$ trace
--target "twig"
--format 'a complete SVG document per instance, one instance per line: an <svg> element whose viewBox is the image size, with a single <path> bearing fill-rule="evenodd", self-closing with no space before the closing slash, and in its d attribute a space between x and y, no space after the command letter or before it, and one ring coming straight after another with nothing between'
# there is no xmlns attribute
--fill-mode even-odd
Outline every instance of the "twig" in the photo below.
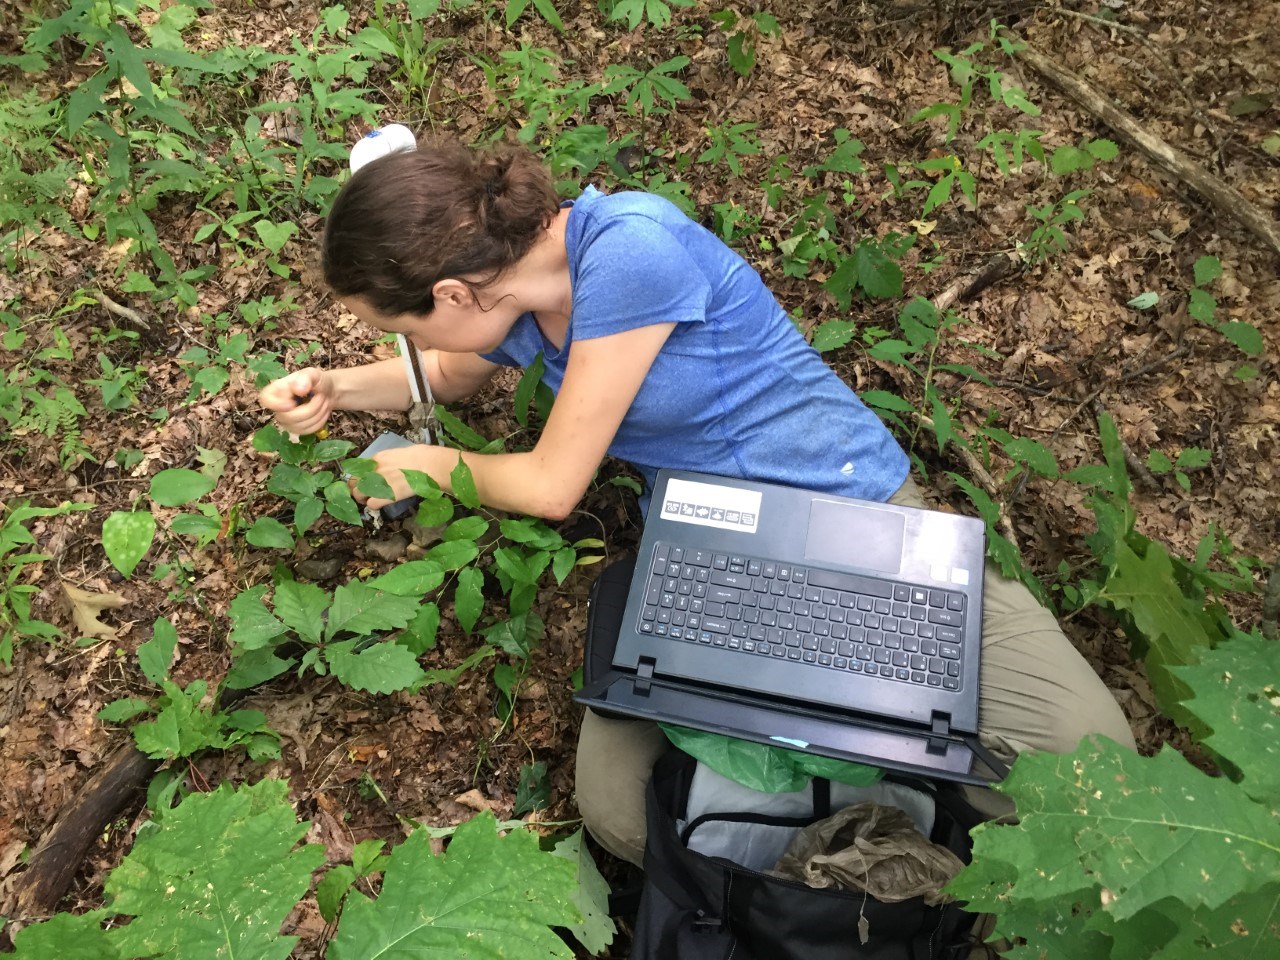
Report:
<svg viewBox="0 0 1280 960"><path fill-rule="evenodd" d="M1073 17L1137 36L1145 40L1147 36L1146 32L1135 26L1121 23L1089 14L1059 7L1052 12Z"/></svg>
<svg viewBox="0 0 1280 960"><path fill-rule="evenodd" d="M1231 186L1207 171L1181 151L1149 133L1131 116L1114 106L1089 84L1032 47L1026 46L1017 54L1020 58L1124 139L1137 147L1161 168L1205 198L1218 212L1234 219L1274 251L1280 255L1280 225Z"/></svg>
<svg viewBox="0 0 1280 960"><path fill-rule="evenodd" d="M151 324L140 313L115 301L104 292L99 289L98 294L99 303L110 312L130 322L142 330L151 331Z"/></svg>
<svg viewBox="0 0 1280 960"><path fill-rule="evenodd" d="M1016 255L998 253L979 269L959 277L932 300L934 306L939 312L944 311L956 302L967 302L983 290L1013 273L1017 268L1022 259Z"/></svg>

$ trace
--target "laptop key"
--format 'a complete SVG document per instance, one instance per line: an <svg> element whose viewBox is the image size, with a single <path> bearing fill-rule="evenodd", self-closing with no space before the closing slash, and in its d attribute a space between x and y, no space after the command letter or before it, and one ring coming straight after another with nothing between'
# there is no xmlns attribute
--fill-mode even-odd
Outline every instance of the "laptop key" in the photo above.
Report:
<svg viewBox="0 0 1280 960"><path fill-rule="evenodd" d="M959 660L960 656L960 649L957 645L945 643L939 643L939 653L942 658L950 660Z"/></svg>
<svg viewBox="0 0 1280 960"><path fill-rule="evenodd" d="M942 609L931 609L929 612L928 621L936 625L961 626L964 621L963 615L954 611Z"/></svg>
<svg viewBox="0 0 1280 960"><path fill-rule="evenodd" d="M960 686L958 679L950 676L943 678L943 685L944 689L955 691L959 690Z"/></svg>
<svg viewBox="0 0 1280 960"><path fill-rule="evenodd" d="M887 582L857 575L824 570L810 570L806 581L811 585L862 594L887 599L892 596L893 585Z"/></svg>
<svg viewBox="0 0 1280 960"><path fill-rule="evenodd" d="M960 644L962 635L958 629L952 627L940 626L935 629L935 639L942 641Z"/></svg>
<svg viewBox="0 0 1280 960"><path fill-rule="evenodd" d="M942 685L942 678L939 676L931 673L926 676L926 681L929 686L933 686L937 687Z"/></svg>
<svg viewBox="0 0 1280 960"><path fill-rule="evenodd" d="M725 619L708 616L703 616L701 624L701 629L708 632L716 634L728 634L732 628L732 624L729 620Z"/></svg>
<svg viewBox="0 0 1280 960"><path fill-rule="evenodd" d="M963 595L953 593L948 595L947 600L947 609L953 611L959 612L963 611Z"/></svg>

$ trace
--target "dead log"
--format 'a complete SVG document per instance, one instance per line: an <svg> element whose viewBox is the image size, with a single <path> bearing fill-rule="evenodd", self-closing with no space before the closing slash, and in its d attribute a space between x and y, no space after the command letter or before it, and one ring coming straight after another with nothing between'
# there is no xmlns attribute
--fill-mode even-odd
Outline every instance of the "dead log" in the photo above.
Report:
<svg viewBox="0 0 1280 960"><path fill-rule="evenodd" d="M1202 196L1221 214L1233 218L1275 252L1280 255L1280 225L1231 186L1206 170L1183 152L1148 132L1132 117L1115 106L1088 83L1032 47L1026 46L1018 54L1019 58L1064 92L1087 111L1145 154L1163 170Z"/></svg>
<svg viewBox="0 0 1280 960"><path fill-rule="evenodd" d="M54 819L54 826L45 833L17 881L12 904L5 904L4 913L14 918L37 918L53 914L80 869L86 852L108 823L117 818L127 805L136 800L160 762L138 751L131 736L58 812Z"/></svg>

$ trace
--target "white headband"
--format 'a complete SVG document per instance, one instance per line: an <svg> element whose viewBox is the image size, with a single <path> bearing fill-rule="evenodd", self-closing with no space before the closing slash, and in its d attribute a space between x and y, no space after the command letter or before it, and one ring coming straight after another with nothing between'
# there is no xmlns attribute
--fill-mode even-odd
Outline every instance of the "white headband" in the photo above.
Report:
<svg viewBox="0 0 1280 960"><path fill-rule="evenodd" d="M371 161L393 153L413 151L417 147L416 137L410 129L400 124L392 124L371 131L354 144L350 152L349 164L353 174Z"/></svg>

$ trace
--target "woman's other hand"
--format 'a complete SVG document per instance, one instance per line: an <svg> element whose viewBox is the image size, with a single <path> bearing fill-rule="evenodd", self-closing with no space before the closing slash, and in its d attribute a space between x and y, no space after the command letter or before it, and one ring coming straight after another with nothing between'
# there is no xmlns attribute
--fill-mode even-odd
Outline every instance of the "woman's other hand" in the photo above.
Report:
<svg viewBox="0 0 1280 960"><path fill-rule="evenodd" d="M262 406L273 413L277 423L283 430L298 436L316 434L323 428L335 407L333 382L329 374L316 368L306 368L269 383L260 391L259 400Z"/></svg>
<svg viewBox="0 0 1280 960"><path fill-rule="evenodd" d="M392 487L393 499L369 498L353 488L353 497L372 513L389 504L409 496L413 493L404 475L403 470L416 470L430 475L439 482L443 479L447 490L448 475L458 461L458 452L452 449L424 444L416 444L411 446L388 449L373 454L370 458L377 464L378 472Z"/></svg>

